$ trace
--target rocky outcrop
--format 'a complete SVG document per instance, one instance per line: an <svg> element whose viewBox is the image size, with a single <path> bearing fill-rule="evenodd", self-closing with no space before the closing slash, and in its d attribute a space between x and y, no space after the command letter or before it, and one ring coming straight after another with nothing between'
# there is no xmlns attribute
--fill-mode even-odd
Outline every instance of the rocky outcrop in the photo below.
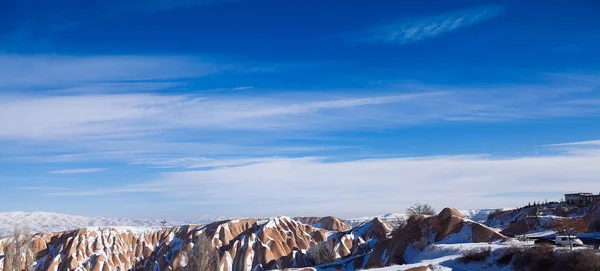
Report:
<svg viewBox="0 0 600 271"><path fill-rule="evenodd" d="M456 209L446 208L435 216L412 216L392 233L386 224L377 219L347 232L335 235L332 240L340 240L340 246L350 247L350 243L347 239L356 238L351 235L363 236L369 240L354 248L344 259L336 263L324 266L329 269L343 270L380 267L395 264L405 264L404 256L407 250L421 250L434 243L457 243L488 242L507 239L507 237L482 224L466 219ZM426 265L415 270L429 270Z"/></svg>
<svg viewBox="0 0 600 271"><path fill-rule="evenodd" d="M508 225L505 229L500 232L505 235L512 236L519 235L534 231L540 230L542 223L538 217L525 217L521 219L513 222Z"/></svg>
<svg viewBox="0 0 600 271"><path fill-rule="evenodd" d="M483 225L463 218L459 211L447 207L436 216L413 216L408 220L393 234L392 238L384 243L377 245L372 253L374 255L387 255L381 259L374 257L370 257L370 265L376 266L381 265L387 265L393 263L399 264L404 263L404 254L408 248L422 250L432 243L445 242L459 243L476 242L487 242L498 240L506 239L506 237ZM379 260L383 261L378 263Z"/></svg>
<svg viewBox="0 0 600 271"><path fill-rule="evenodd" d="M507 238L506 236L500 233L499 233L488 227L478 223L470 223L471 227L472 235L471 240L476 243L487 242L498 240L503 240Z"/></svg>
<svg viewBox="0 0 600 271"><path fill-rule="evenodd" d="M490 214L485 224L490 225L496 227L501 227L503 228L507 226L511 223L513 223L526 217L536 216L538 213L538 207L534 206L527 207L516 209L504 210L493 213Z"/></svg>

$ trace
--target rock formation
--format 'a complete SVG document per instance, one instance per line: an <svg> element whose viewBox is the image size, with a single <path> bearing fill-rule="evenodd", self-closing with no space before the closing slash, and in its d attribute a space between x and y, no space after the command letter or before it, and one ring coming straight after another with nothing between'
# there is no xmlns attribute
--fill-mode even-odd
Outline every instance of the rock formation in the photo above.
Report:
<svg viewBox="0 0 600 271"><path fill-rule="evenodd" d="M213 249L218 251L218 270L258 270L287 267L309 267L313 265L307 254L307 250L318 243L329 242L333 243L338 261L330 266L338 269L375 267L404 262L403 256L408 247L415 248L435 242L443 242L449 240L467 242L485 242L505 238L487 227L463 218L459 212L446 207L439 215L430 217L418 216L412 217L392 233L389 224L377 218L351 229L341 220L333 217L317 218L301 218L277 217L266 220L244 219L218 221L207 225L194 225L166 228L130 228L83 229L57 233L42 233L34 235L33 246L37 261L35 270L54 270L58 271L75 270L97 271L130 270L181 270L187 265L188 253L192 251L199 238L208 238ZM5 247L8 239L0 239L0 250ZM423 237L425 233L436 236L430 240Z"/></svg>

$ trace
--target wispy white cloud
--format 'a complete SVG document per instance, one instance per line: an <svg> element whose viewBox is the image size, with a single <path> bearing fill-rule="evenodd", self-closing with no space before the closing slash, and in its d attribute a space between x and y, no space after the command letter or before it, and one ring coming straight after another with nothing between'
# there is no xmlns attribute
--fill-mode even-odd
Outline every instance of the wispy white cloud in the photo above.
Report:
<svg viewBox="0 0 600 271"><path fill-rule="evenodd" d="M404 44L414 42L438 36L444 33L452 31L479 23L493 18L497 16L502 12L503 8L493 6L473 9L463 10L442 15L419 18L411 20L404 20L380 26L371 31L369 35L365 40L369 42Z"/></svg>
<svg viewBox="0 0 600 271"><path fill-rule="evenodd" d="M60 89L71 88L120 87L114 83L124 81L119 84L127 83L131 86L138 81L153 81L200 77L233 68L233 65L218 64L198 57L170 56L100 56L80 57L49 55L0 55L0 89L11 91L27 88ZM148 82L143 85L149 87Z"/></svg>
<svg viewBox="0 0 600 271"><path fill-rule="evenodd" d="M279 133L294 131L324 131L362 129L381 129L441 122L483 122L558 117L588 116L600 114L600 110L595 103L576 103L580 97L571 94L585 92L590 96L599 96L594 86L569 87L540 85L479 87L470 89L450 86L428 86L412 84L394 87L394 91L373 91L371 95L338 94L334 96L316 92L297 94L268 94L248 96L233 95L225 96L168 95L144 94L81 95L77 94L54 96L26 95L0 95L0 139L35 139L39 140L70 139L141 139L183 130L202 131L206 136L219 132L246 131Z"/></svg>
<svg viewBox="0 0 600 271"><path fill-rule="evenodd" d="M549 145L547 146L556 147L582 146L596 146L600 147L600 140L590 140L588 141L584 141L574 142L555 144Z"/></svg>
<svg viewBox="0 0 600 271"><path fill-rule="evenodd" d="M113 193L158 193L165 199L195 197L207 202L235 197L235 201L221 203L224 209L244 206L251 210L246 213L237 213L233 215L312 214L318 215L335 214L345 216L400 210L411 203L421 201L426 197L428 202L440 208L450 205L460 208L511 206L522 204L522 195L529 195L529 201L542 194L550 200L558 200L563 194L574 189L585 191L597 191L596 180L600 172L600 152L596 155L573 155L563 154L509 158L496 158L486 155L448 156L367 159L332 162L317 157L291 158L267 158L260 162L203 170L164 173L159 180L131 186L108 188L99 190L63 191L47 193L56 196L106 195ZM260 205L259 209L252 209L253 205ZM352 211L347 208L348 204L352 204Z"/></svg>
<svg viewBox="0 0 600 271"><path fill-rule="evenodd" d="M232 89L234 90L244 90L251 89L254 87L248 86L242 86L240 87L236 87Z"/></svg>
<svg viewBox="0 0 600 271"><path fill-rule="evenodd" d="M157 159L146 159L133 162L133 164L139 164L148 165L161 168L189 168L191 169L198 168L229 167L246 165L265 162L277 159L277 157L242 158L217 159L201 157L181 157L183 158Z"/></svg>
<svg viewBox="0 0 600 271"><path fill-rule="evenodd" d="M23 186L18 188L22 190L39 191L43 191L47 192L52 191L66 190L65 188L48 186Z"/></svg>
<svg viewBox="0 0 600 271"><path fill-rule="evenodd" d="M573 142L557 144L552 144L547 146L556 151L572 155L583 156L593 156L600 155L600 140L591 140L587 141Z"/></svg>
<svg viewBox="0 0 600 271"><path fill-rule="evenodd" d="M73 174L88 173L92 173L99 172L107 170L106 168L78 168L76 169L67 169L50 171L47 173L52 174Z"/></svg>
<svg viewBox="0 0 600 271"><path fill-rule="evenodd" d="M28 96L0 96L0 138L35 138L39 139L62 138L76 136L124 137L138 137L145 134L180 128L212 130L216 129L233 130L237 129L254 130L266 130L284 127L306 127L311 121L310 116L318 112L347 109L412 101L437 95L434 93L428 93L360 98L349 98L315 101L290 101L284 97L220 98L197 97L184 95L169 96L161 95L84 95L42 97ZM298 118L299 122L289 122L290 118Z"/></svg>

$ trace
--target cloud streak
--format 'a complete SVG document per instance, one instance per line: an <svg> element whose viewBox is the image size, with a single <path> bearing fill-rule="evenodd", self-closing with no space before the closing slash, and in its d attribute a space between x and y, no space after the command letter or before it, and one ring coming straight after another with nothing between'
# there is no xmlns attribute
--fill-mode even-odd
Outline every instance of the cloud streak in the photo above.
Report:
<svg viewBox="0 0 600 271"><path fill-rule="evenodd" d="M46 55L0 55L0 90L14 91L23 89L40 88L44 90L77 88L89 88L98 87L118 89L116 83L132 85L137 82L144 83L147 88L149 82L156 83L161 80L170 80L186 78L196 78L234 68L233 66L219 64L196 57L170 56L95 56L81 57Z"/></svg>
<svg viewBox="0 0 600 271"><path fill-rule="evenodd" d="M420 41L426 39L436 37L445 33L476 24L493 18L499 15L504 10L499 7L485 7L483 8L469 9L441 15L420 18L412 20L404 20L380 26L371 31L366 41L378 43L403 44Z"/></svg>
<svg viewBox="0 0 600 271"><path fill-rule="evenodd" d="M106 168L79 168L75 169L71 169L57 170L47 172L50 174L75 174L88 173L92 173L99 172L107 170Z"/></svg>
<svg viewBox="0 0 600 271"><path fill-rule="evenodd" d="M203 168L211 168L230 167L247 165L265 162L277 159L276 157L242 158L219 159L200 157L184 157L180 158L160 159L150 159L140 160L132 163L135 164L148 165L153 167L164 168L177 168L179 167L192 169Z"/></svg>

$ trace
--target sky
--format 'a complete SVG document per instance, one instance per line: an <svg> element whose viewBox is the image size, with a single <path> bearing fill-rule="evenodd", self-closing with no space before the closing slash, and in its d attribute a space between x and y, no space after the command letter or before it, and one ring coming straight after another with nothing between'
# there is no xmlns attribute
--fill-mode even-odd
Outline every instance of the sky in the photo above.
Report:
<svg viewBox="0 0 600 271"><path fill-rule="evenodd" d="M40 1L3 0L0 6L0 211L41 211L92 216L169 219L193 219L200 216L253 217L280 215L333 215L346 218L402 211L415 202L428 203L439 209L448 206L461 209L515 207L534 201L559 200L565 192L600 192L600 16L599 1L508 1L258 0Z"/></svg>

